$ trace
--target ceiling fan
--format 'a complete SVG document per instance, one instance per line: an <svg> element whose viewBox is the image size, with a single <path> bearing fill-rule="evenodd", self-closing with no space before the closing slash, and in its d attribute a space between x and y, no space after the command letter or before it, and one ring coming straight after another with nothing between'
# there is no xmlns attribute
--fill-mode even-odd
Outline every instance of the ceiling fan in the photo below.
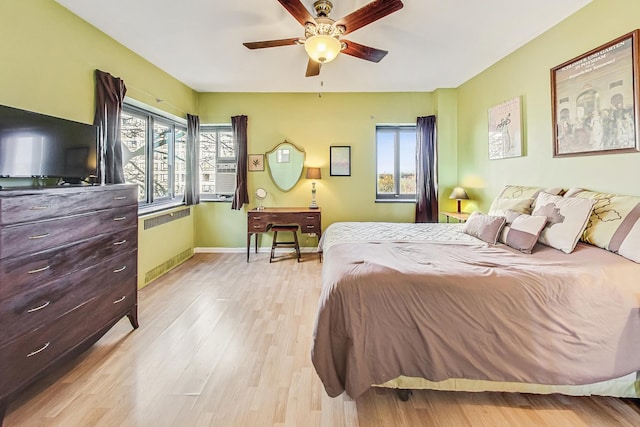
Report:
<svg viewBox="0 0 640 427"><path fill-rule="evenodd" d="M333 6L329 0L318 0L314 2L313 6L317 16L314 18L299 0L277 0L305 29L305 34L303 38L298 37L285 39L243 43L248 49L255 49L303 44L309 57L306 73L307 77L319 75L321 64L332 61L341 52L362 59L378 63L389 52L356 43L341 37L397 11L403 7L402 0L375 0L346 16L335 21L328 16Z"/></svg>

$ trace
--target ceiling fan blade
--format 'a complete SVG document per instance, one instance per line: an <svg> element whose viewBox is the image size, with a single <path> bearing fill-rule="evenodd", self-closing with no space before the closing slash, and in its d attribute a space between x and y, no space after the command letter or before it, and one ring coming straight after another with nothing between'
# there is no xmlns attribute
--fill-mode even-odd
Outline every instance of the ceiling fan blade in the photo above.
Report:
<svg viewBox="0 0 640 427"><path fill-rule="evenodd" d="M316 22L313 17L306 8L301 2L300 0L278 0L281 5L304 27L307 22L315 24Z"/></svg>
<svg viewBox="0 0 640 427"><path fill-rule="evenodd" d="M299 38L295 38L272 40L267 41L249 42L243 43L244 46L250 49L257 49L275 47L291 45L299 44Z"/></svg>
<svg viewBox="0 0 640 427"><path fill-rule="evenodd" d="M370 3L342 18L336 21L335 26L340 25L345 27L345 30L343 34L347 34L384 17L402 8L403 4L401 0L375 0Z"/></svg>
<svg viewBox="0 0 640 427"><path fill-rule="evenodd" d="M320 74L320 72L321 64L317 62L310 59L309 59L307 67L305 76L307 77L316 76Z"/></svg>
<svg viewBox="0 0 640 427"><path fill-rule="evenodd" d="M346 44L346 48L341 51L343 53L362 59L369 61L375 62L379 62L387 55L388 51L378 49L359 44L351 41L342 39L341 41Z"/></svg>

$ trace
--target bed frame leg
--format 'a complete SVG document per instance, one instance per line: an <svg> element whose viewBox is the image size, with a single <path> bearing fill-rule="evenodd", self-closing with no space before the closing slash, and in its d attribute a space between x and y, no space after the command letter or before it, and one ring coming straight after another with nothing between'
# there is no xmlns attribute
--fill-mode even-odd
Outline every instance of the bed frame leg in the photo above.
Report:
<svg viewBox="0 0 640 427"><path fill-rule="evenodd" d="M412 395L414 393L410 390L406 389L397 389L397 393L400 400L404 402L408 401Z"/></svg>

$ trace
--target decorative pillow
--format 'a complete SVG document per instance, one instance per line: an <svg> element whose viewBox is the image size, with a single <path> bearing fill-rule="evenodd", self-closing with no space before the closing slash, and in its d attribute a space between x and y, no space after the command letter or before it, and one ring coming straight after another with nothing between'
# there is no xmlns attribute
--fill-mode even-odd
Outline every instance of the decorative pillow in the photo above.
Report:
<svg viewBox="0 0 640 427"><path fill-rule="evenodd" d="M585 228L589 217L592 211L594 200L590 199L572 198L565 198L541 192L536 199L535 208L532 215L541 216L546 216L548 220L546 225L540 234L539 241L544 244L555 248L567 253L571 253L574 249L577 242Z"/></svg>
<svg viewBox="0 0 640 427"><path fill-rule="evenodd" d="M547 216L535 216L523 214L513 211L508 211L506 217L506 224L501 232L499 241L507 245L524 253L530 254L537 241L542 230L545 226L547 221Z"/></svg>
<svg viewBox="0 0 640 427"><path fill-rule="evenodd" d="M594 207L585 229L581 236L580 240L585 242L619 254L633 261L640 263L640 197L618 195L581 190L572 192L572 197L583 199L591 199L595 201Z"/></svg>
<svg viewBox="0 0 640 427"><path fill-rule="evenodd" d="M501 216L492 216L483 214L479 212L473 212L464 225L463 232L491 244L496 244L499 235L502 228L505 224L505 218Z"/></svg>
<svg viewBox="0 0 640 427"><path fill-rule="evenodd" d="M521 213L527 213L527 214L531 212L531 206L534 200L530 198L500 198L493 201L488 214L494 216L505 216L507 211L513 211Z"/></svg>
<svg viewBox="0 0 640 427"><path fill-rule="evenodd" d="M524 213L530 213L534 202L538 194L543 191L555 195L560 194L563 190L560 188L548 188L524 186L506 185L496 198L494 200L489 210L489 215L504 215L504 210L515 210ZM511 204L504 199L513 200L517 200L524 203L524 200L529 200L531 204L523 209L516 201Z"/></svg>

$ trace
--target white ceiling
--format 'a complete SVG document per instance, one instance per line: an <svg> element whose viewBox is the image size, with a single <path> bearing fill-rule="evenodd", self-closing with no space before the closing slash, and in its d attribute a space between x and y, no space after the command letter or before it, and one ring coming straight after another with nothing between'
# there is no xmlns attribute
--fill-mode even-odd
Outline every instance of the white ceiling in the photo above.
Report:
<svg viewBox="0 0 640 427"><path fill-rule="evenodd" d="M201 92L316 92L320 90L331 92L431 91L438 88L455 88L584 6L592 0L404 0L404 8L348 35L349 40L390 52L378 65L343 54L323 67L320 76L305 78L307 58L302 45L252 50L245 48L242 42L298 37L304 36L303 27L275 0L55 0L60 4L190 87ZM332 0L334 5L330 17L336 20L367 4L371 0ZM311 12L314 0L301 0Z"/></svg>

